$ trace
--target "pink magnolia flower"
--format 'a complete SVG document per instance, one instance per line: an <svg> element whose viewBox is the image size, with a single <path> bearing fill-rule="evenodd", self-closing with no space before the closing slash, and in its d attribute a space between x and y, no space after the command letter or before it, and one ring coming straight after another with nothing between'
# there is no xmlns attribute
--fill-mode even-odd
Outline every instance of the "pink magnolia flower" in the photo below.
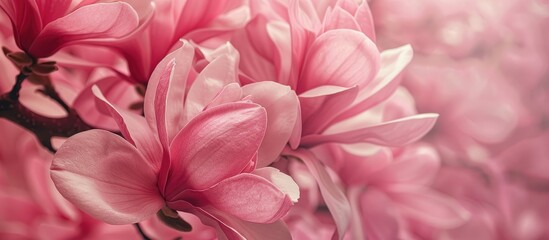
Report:
<svg viewBox="0 0 549 240"><path fill-rule="evenodd" d="M224 0L220 1L202 0L176 1L170 0L155 0L155 9L150 9L151 13L144 21L146 23L132 34L121 41L110 45L122 54L128 65L130 82L147 83L153 71L159 62L170 52L175 49L181 37L199 43L207 41L218 42L216 47L224 43L222 35L245 23L247 19L246 8L242 0Z"/></svg>
<svg viewBox="0 0 549 240"><path fill-rule="evenodd" d="M43 0L1 0L0 8L8 15L11 21L16 42L19 48L35 58L49 57L63 47L72 44L94 41L99 39L120 38L134 30L138 25L138 17L136 12L129 3L120 1L116 2L84 1L61 0L54 3Z"/></svg>
<svg viewBox="0 0 549 240"><path fill-rule="evenodd" d="M175 211L187 212L197 216L206 224L216 228L220 238L237 239L241 237L251 238L270 232L273 239L285 239L289 234L280 220L297 199L292 179L272 168L256 169L257 154L267 127L267 115L265 109L251 102L237 101L210 105L190 118L183 114L183 95L187 79L193 75L192 62L194 49L186 43L182 49L168 56L158 67L154 73L145 96L145 118L114 106L107 101L97 87L94 90L99 108L106 113L110 113L117 123L124 138L103 130L92 130L78 134L68 139L58 151L53 160L51 174L55 184L64 197L89 214L110 224L126 224L142 221L157 213L167 219L179 217ZM179 225L182 230L189 230L189 226Z"/></svg>
<svg viewBox="0 0 549 240"><path fill-rule="evenodd" d="M312 155L306 153L307 149L326 143L338 143L342 144L366 142L390 146L403 146L419 139L432 127L437 116L436 114L425 114L386 121L379 119L369 122L362 119L373 107L384 101L394 93L400 83L398 75L411 59L412 51L409 45L380 54L372 39L374 34L368 6L365 2L358 4L354 1L323 1L317 9L311 1L290 1L287 5L281 2L257 3L252 5L252 12L256 14L247 26L241 31L234 34L232 42L241 53L241 82L246 83L266 81L275 81L289 86L297 92L300 102L301 117L288 144L296 151L287 149L283 154L288 157L297 157L306 162L319 184L324 200L336 220L339 237L342 238L350 219L350 208L344 194L329 176L325 166ZM269 13L266 9L276 9Z"/></svg>

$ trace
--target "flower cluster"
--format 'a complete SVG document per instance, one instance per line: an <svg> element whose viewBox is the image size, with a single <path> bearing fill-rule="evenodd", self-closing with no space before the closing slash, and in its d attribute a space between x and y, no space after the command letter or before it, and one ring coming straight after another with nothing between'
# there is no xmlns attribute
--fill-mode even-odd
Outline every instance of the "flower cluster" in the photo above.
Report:
<svg viewBox="0 0 549 240"><path fill-rule="evenodd" d="M549 98L549 46L545 29L549 26L549 5L540 0L471 1L435 0L157 0L0 0L0 41L5 57L0 60L0 157L0 239L311 239L541 239L549 237L544 223L548 221L549 155L545 146L549 141L549 112L545 104Z"/></svg>

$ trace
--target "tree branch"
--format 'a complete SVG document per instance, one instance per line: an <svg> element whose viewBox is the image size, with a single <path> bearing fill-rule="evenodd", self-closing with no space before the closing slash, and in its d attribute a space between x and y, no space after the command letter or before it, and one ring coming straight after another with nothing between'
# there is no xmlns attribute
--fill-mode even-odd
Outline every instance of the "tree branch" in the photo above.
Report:
<svg viewBox="0 0 549 240"><path fill-rule="evenodd" d="M32 111L20 103L17 99L13 99L11 95L12 91L0 96L0 118L4 118L13 122L33 133L44 147L48 148L51 152L56 152L51 143L51 137L69 137L80 132L92 129L92 127L85 123L74 110L70 110L67 116L62 118L51 118L40 115Z"/></svg>

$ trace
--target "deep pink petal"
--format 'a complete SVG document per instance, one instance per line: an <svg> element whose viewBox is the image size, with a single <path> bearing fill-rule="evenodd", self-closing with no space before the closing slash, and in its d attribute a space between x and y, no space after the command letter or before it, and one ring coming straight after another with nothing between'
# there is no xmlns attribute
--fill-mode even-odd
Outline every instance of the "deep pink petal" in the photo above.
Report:
<svg viewBox="0 0 549 240"><path fill-rule="evenodd" d="M275 185L264 178L253 174L243 173L222 181L218 184L207 190L195 193L194 199L198 198L202 200L196 203L190 202L199 207L209 205L214 207L219 210L237 217L246 221L260 223L271 223L278 220L285 215L293 204L290 198Z"/></svg>
<svg viewBox="0 0 549 240"><path fill-rule="evenodd" d="M168 200L187 189L203 190L210 187L224 179L240 173L248 164L256 154L264 136L266 125L266 114L264 108L255 104L239 102L225 104L209 109L200 114L188 123L185 127L174 139L170 148L170 154L172 161L171 175L166 189Z"/></svg>
<svg viewBox="0 0 549 240"><path fill-rule="evenodd" d="M26 0L0 0L0 6L11 20L15 39L18 46L23 50L28 51L33 42L42 29L43 25L40 16L38 8L34 1Z"/></svg>
<svg viewBox="0 0 549 240"><path fill-rule="evenodd" d="M287 87L274 82L267 81L247 85L242 88L243 94L251 96L251 101L260 105L266 109L268 121L265 137L259 149L258 167L262 167L267 166L278 159L281 152L288 142L294 130L292 127L297 123L299 112L299 101L294 91Z"/></svg>
<svg viewBox="0 0 549 240"><path fill-rule="evenodd" d="M347 29L339 29L329 31L319 36L312 45L308 51L300 77L297 90L300 93L324 85L331 85L345 87L352 87L356 85L364 85L373 80L379 68L380 62L379 51L373 42L361 32Z"/></svg>
<svg viewBox="0 0 549 240"><path fill-rule="evenodd" d="M64 46L78 42L109 38L119 38L124 36L132 31L138 26L139 20L136 12L129 4L120 2L102 3L93 4L82 7L63 17L55 20L46 25L28 51L35 57L48 57Z"/></svg>
<svg viewBox="0 0 549 240"><path fill-rule="evenodd" d="M53 160L51 171L51 176L60 193L79 208L96 218L111 224L126 224L138 222L154 214L164 205L164 201L160 195L156 186L156 176L150 165L138 151L130 143L114 134L103 130L90 130L73 136L66 141L57 152Z"/></svg>
<svg viewBox="0 0 549 240"><path fill-rule="evenodd" d="M346 132L320 135L309 135L302 138L301 146L313 146L325 143L333 142L342 143L355 143L366 142L386 146L402 146L418 140L426 134L433 126L439 114L420 114L409 117L399 119L360 129L347 131Z"/></svg>

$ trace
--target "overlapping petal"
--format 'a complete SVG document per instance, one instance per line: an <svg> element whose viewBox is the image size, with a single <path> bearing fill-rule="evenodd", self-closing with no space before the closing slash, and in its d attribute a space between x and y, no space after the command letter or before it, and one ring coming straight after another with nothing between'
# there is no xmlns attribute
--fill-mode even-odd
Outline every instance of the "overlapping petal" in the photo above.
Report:
<svg viewBox="0 0 549 240"><path fill-rule="evenodd" d="M56 153L51 169L51 176L58 190L64 197L89 214L110 224L126 224L138 222L152 215L162 208L164 202L157 189L156 174L143 155L136 150L134 146L122 138L102 130L91 130L76 135L67 140Z"/></svg>
<svg viewBox="0 0 549 240"><path fill-rule="evenodd" d="M264 136L267 122L265 110L259 106L251 103L238 102L221 105L207 110L190 121L185 127L174 139L170 147L170 153L172 160L171 176L166 187L171 191L166 193L168 200L172 200L174 196L187 188L202 190L210 187L224 179L241 173L251 159L255 156Z"/></svg>

